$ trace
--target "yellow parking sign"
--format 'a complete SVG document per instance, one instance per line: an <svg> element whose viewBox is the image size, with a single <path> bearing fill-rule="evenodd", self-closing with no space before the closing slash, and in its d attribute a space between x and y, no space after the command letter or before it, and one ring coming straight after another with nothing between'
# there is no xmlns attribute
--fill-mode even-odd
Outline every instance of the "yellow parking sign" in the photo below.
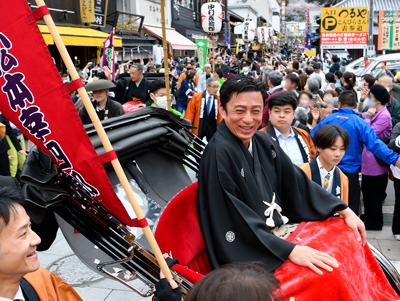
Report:
<svg viewBox="0 0 400 301"><path fill-rule="evenodd" d="M368 7L329 7L321 9L321 25L320 29L321 33L321 45L327 45L340 44L344 45L351 44L367 44L368 18Z"/></svg>
<svg viewBox="0 0 400 301"><path fill-rule="evenodd" d="M338 7L336 8L330 7L326 8L322 8L321 11L322 14L321 19L321 32L366 32L368 29L368 7Z"/></svg>

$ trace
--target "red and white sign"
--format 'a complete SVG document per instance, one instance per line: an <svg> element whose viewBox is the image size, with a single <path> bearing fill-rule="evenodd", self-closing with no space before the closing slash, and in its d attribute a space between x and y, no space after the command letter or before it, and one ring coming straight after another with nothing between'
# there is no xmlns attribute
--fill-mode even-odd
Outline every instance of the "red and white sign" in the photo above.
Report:
<svg viewBox="0 0 400 301"><path fill-rule="evenodd" d="M364 44L368 43L367 42L367 33L365 32L358 32L346 33L342 32L336 33L323 33L325 32L321 33L321 44L324 45L333 45L338 44L343 45Z"/></svg>

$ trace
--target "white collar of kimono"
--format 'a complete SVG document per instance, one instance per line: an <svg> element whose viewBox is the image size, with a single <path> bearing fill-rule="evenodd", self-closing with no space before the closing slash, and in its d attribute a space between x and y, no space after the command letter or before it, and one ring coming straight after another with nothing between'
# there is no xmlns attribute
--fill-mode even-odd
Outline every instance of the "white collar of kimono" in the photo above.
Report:
<svg viewBox="0 0 400 301"><path fill-rule="evenodd" d="M138 88L140 84L143 79L143 74L142 77L140 81L139 82L135 82L135 83Z"/></svg>
<svg viewBox="0 0 400 301"><path fill-rule="evenodd" d="M250 143L248 149L248 150L253 157L253 149L252 138L250 139Z"/></svg>

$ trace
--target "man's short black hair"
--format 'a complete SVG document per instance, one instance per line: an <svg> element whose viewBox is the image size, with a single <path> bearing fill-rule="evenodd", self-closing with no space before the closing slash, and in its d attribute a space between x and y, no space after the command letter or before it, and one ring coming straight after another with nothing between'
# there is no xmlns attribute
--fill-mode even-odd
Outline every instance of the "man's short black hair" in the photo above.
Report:
<svg viewBox="0 0 400 301"><path fill-rule="evenodd" d="M150 93L156 94L156 93L159 89L166 88L165 81L160 79L156 79L158 80L155 80L150 83L149 90Z"/></svg>
<svg viewBox="0 0 400 301"><path fill-rule="evenodd" d="M334 83L336 82L334 76L334 74L330 72L325 75L326 80L330 83Z"/></svg>
<svg viewBox="0 0 400 301"><path fill-rule="evenodd" d="M288 105L288 104L292 106L293 110L296 110L298 103L297 98L294 92L292 91L285 91L272 95L268 102L268 106L271 111L274 106L281 106Z"/></svg>
<svg viewBox="0 0 400 301"><path fill-rule="evenodd" d="M335 63L339 63L340 62L340 58L336 55L333 55L332 57L332 61Z"/></svg>
<svg viewBox="0 0 400 301"><path fill-rule="evenodd" d="M0 233L6 225L7 226L10 221L12 212L13 214L17 214L17 204L21 205L24 203L25 199L23 195L20 190L9 186L0 186Z"/></svg>
<svg viewBox="0 0 400 301"><path fill-rule="evenodd" d="M288 74L285 78L285 80L289 80L291 83L296 84L296 88L299 82L299 77L296 75L292 73L290 74Z"/></svg>
<svg viewBox="0 0 400 301"><path fill-rule="evenodd" d="M356 101L354 95L352 91L345 90L341 92L339 96L339 102L343 108L343 106L354 108L356 104Z"/></svg>
<svg viewBox="0 0 400 301"><path fill-rule="evenodd" d="M220 100L221 104L226 112L226 107L227 103L231 100L233 95L235 94L237 95L244 92L260 92L264 101L266 98L266 93L264 84L259 80L249 76L241 75L237 75L225 81L221 88L220 93Z"/></svg>
<svg viewBox="0 0 400 301"><path fill-rule="evenodd" d="M337 79L341 79L343 74L341 71L337 70L338 71L335 71L334 75L335 75L339 78Z"/></svg>
<svg viewBox="0 0 400 301"><path fill-rule="evenodd" d="M316 69L321 69L322 65L321 67L321 63L317 62L315 64L314 62L313 68Z"/></svg>
<svg viewBox="0 0 400 301"><path fill-rule="evenodd" d="M346 151L349 145L350 139L350 138L346 130L340 126L336 125L330 125L326 124L326 125L321 126L316 132L314 136L314 145L319 148L324 149L330 148L336 141L339 137L342 137L344 144L345 149Z"/></svg>
<svg viewBox="0 0 400 301"><path fill-rule="evenodd" d="M308 66L305 68L305 72L309 75L312 75L310 74L314 73L314 69L312 67Z"/></svg>
<svg viewBox="0 0 400 301"><path fill-rule="evenodd" d="M221 68L217 68L216 67L215 72L218 76L219 78L223 78L223 74L224 76L223 71Z"/></svg>

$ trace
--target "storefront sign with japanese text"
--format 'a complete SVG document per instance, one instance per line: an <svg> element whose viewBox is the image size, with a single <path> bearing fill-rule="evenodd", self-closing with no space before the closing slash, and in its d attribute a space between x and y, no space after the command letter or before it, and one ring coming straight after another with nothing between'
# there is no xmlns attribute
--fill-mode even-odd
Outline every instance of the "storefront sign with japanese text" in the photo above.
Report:
<svg viewBox="0 0 400 301"><path fill-rule="evenodd" d="M94 26L105 27L106 25L106 21L108 4L108 0L95 0L95 8L94 6L95 12L95 18L94 23L90 24Z"/></svg>
<svg viewBox="0 0 400 301"><path fill-rule="evenodd" d="M80 0L80 6L81 22L84 23L91 23L95 21L94 6L94 0Z"/></svg>
<svg viewBox="0 0 400 301"><path fill-rule="evenodd" d="M321 17L321 45L367 45L368 17L368 7L330 7L321 9L322 16Z"/></svg>
<svg viewBox="0 0 400 301"><path fill-rule="evenodd" d="M379 11L379 27L378 46L378 50L400 50L400 18L399 11Z"/></svg>

